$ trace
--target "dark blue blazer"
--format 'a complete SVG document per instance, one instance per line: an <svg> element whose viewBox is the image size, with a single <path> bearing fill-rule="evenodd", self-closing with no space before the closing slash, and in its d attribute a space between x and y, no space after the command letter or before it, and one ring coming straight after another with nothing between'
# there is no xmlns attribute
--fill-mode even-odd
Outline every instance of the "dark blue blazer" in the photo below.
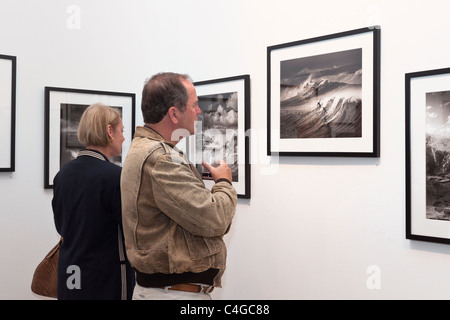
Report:
<svg viewBox="0 0 450 320"><path fill-rule="evenodd" d="M103 155L99 152L91 150L82 150L77 158L63 166L53 180L54 192L52 204L56 229L65 241L61 244L58 268L58 299L81 299L85 300L100 299L112 300L121 299L122 286L121 269L121 262L119 258L119 227L122 233L120 181L121 167L112 163ZM126 267L126 273L127 299L131 299L135 282L133 270L127 260L124 263ZM124 245L122 249L126 255Z"/></svg>

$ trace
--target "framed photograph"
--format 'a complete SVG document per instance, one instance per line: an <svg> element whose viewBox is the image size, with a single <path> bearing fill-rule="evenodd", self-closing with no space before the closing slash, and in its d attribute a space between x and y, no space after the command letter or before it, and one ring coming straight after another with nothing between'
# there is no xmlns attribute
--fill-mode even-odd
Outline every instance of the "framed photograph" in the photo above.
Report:
<svg viewBox="0 0 450 320"><path fill-rule="evenodd" d="M203 160L212 164L222 159L229 165L232 171L232 183L236 190L239 198L250 199L250 170L249 147L250 112L250 75L231 77L198 82L194 83L199 101L198 104L202 112L198 117L197 132L192 141L194 158L194 162L202 176L207 187L211 188L214 184L208 172L204 170L201 164Z"/></svg>
<svg viewBox="0 0 450 320"><path fill-rule="evenodd" d="M267 47L268 93L268 155L293 156L379 157L380 151L379 127L380 91L380 27L370 27Z"/></svg>
<svg viewBox="0 0 450 320"><path fill-rule="evenodd" d="M78 141L77 134L78 125L82 114L87 107L95 103L102 103L118 110L121 114L124 127L124 134L125 140L122 146L122 154L109 160L120 166L124 158L129 149L134 134L135 126L135 93L129 93L113 92L90 90L75 89L67 88L45 87L45 177L44 186L47 190L53 187L53 178L64 164L76 158L80 149L85 147Z"/></svg>
<svg viewBox="0 0 450 320"><path fill-rule="evenodd" d="M0 55L0 150L0 172L11 172L15 171L15 134L16 100L16 56Z"/></svg>
<svg viewBox="0 0 450 320"><path fill-rule="evenodd" d="M405 74L406 130L406 239L427 241L450 244L450 108L450 68L411 73Z"/></svg>

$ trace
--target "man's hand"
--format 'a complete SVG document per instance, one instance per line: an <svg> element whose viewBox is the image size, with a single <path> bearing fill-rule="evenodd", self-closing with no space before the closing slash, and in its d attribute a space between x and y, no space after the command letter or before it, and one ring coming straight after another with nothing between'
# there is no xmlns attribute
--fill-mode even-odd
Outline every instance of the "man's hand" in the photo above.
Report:
<svg viewBox="0 0 450 320"><path fill-rule="evenodd" d="M220 160L218 166L214 166L204 161L202 161L202 166L211 173L211 176L216 183L219 179L227 179L230 183L232 180L232 175L231 170L227 164L224 160Z"/></svg>

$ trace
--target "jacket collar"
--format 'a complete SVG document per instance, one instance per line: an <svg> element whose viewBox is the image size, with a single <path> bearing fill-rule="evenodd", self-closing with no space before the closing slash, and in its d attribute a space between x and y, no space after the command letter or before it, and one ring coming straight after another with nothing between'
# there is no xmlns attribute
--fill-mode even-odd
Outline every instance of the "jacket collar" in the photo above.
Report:
<svg viewBox="0 0 450 320"><path fill-rule="evenodd" d="M146 138L163 142L167 144L171 147L173 148L174 146L171 142L167 141L164 137L154 130L150 128L141 126L136 126L136 131L134 137L139 137Z"/></svg>
<svg viewBox="0 0 450 320"><path fill-rule="evenodd" d="M142 126L137 126L135 132L134 137L147 138L151 140L159 141L167 145L174 150L179 153L180 153L180 155L184 156L184 152L180 150L177 146L170 142L166 140L165 139L164 137L154 130L150 128Z"/></svg>
<svg viewBox="0 0 450 320"><path fill-rule="evenodd" d="M78 158L84 156L88 156L96 158L100 160L109 162L108 158L100 152L96 150L90 149L81 149L77 157Z"/></svg>

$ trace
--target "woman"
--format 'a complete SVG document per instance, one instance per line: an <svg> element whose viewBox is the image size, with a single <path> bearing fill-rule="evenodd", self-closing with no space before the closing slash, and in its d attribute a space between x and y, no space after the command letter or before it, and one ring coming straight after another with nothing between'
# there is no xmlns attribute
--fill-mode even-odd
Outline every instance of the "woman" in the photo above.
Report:
<svg viewBox="0 0 450 320"><path fill-rule="evenodd" d="M110 162L109 158L120 154L123 141L123 124L119 113L110 107L100 104L95 104L88 107L82 115L78 130L78 139L87 148L80 151L77 158L64 165L54 179L54 195L52 203L56 229L64 240L61 246L58 267L58 299L66 300L73 299L105 299L109 300L122 299L131 299L135 281L133 271L125 255L122 230L120 182L121 168Z"/></svg>

